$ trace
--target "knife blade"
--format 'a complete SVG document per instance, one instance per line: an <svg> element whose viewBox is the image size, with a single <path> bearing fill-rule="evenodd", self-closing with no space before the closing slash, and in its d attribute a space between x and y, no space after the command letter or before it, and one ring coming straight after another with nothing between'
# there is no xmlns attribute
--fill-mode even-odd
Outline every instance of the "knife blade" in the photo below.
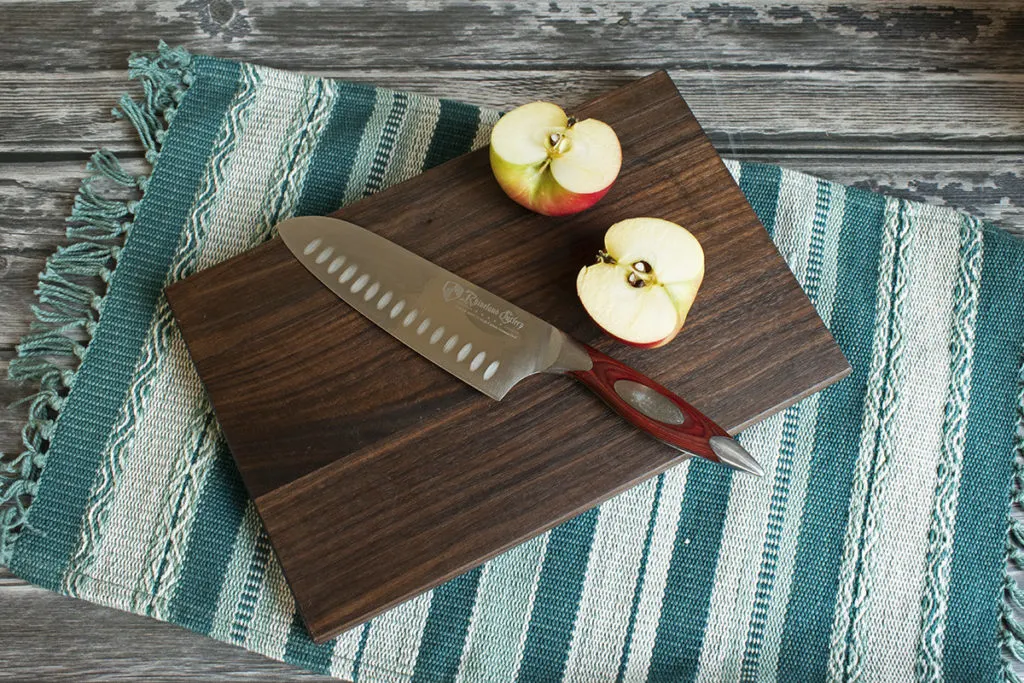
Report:
<svg viewBox="0 0 1024 683"><path fill-rule="evenodd" d="M578 341L547 322L492 293L374 233L350 222L324 217L304 217L285 220L275 227L284 243L301 264L338 297L393 337L451 374L495 400L501 400L521 379L540 372L573 376L599 396L630 423L680 451L705 458L759 476L764 473L757 461L719 425L664 387L635 370Z"/></svg>

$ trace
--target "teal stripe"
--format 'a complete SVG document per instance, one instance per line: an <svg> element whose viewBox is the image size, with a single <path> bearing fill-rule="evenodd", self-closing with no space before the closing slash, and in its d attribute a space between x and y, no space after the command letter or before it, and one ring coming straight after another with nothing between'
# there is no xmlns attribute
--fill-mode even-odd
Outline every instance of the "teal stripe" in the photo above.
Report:
<svg viewBox="0 0 1024 683"><path fill-rule="evenodd" d="M434 131L424 162L424 169L431 168L470 151L474 139L480 122L480 111L478 107L443 99L440 102L440 111L438 123Z"/></svg>
<svg viewBox="0 0 1024 683"><path fill-rule="evenodd" d="M787 409L783 419L780 453L775 475L765 538L762 548L762 555L755 596L741 667L741 681L754 681L758 671L768 612L774 588L779 555L780 543L791 485L792 470L800 415L800 403Z"/></svg>
<svg viewBox="0 0 1024 683"><path fill-rule="evenodd" d="M647 680L651 682L669 681L676 683L695 680L717 565L718 554L726 516L732 472L729 468L694 458L690 463L662 604Z"/></svg>
<svg viewBox="0 0 1024 683"><path fill-rule="evenodd" d="M222 439L213 463L206 477L197 505L194 524L188 542L179 579L170 603L169 620L206 635L211 631L224 577L233 553L238 528L242 520L248 497L226 445Z"/></svg>
<svg viewBox="0 0 1024 683"><path fill-rule="evenodd" d="M1019 372L1024 341L1024 292L1006 284L1017 280L1024 269L1024 243L1018 238L988 226L984 234L984 249L966 444L957 509L971 512L957 515L949 590L948 617L943 658L945 681L997 680L1000 670L998 628L1005 546L1005 530L1011 482Z"/></svg>
<svg viewBox="0 0 1024 683"><path fill-rule="evenodd" d="M861 418L870 365L881 241L884 231L885 200L882 196L851 188L847 192L838 254L837 281L844 285L837 288L831 327L836 340L852 367L851 375L820 394L814 449L811 458L806 495L779 655L779 670L796 680L823 680L827 674L828 653L849 504L855 467L859 453Z"/></svg>
<svg viewBox="0 0 1024 683"><path fill-rule="evenodd" d="M412 681L425 683L429 681L455 681L465 644L483 568L478 567L435 589L431 600L430 609L424 628Z"/></svg>
<svg viewBox="0 0 1024 683"><path fill-rule="evenodd" d="M356 653L354 658L352 680L357 683L360 679L360 671L366 646L372 625L372 621L363 625Z"/></svg>
<svg viewBox="0 0 1024 683"><path fill-rule="evenodd" d="M662 609L648 671L648 681L692 681L696 676L712 592L731 485L732 470L700 460L695 460L690 463L662 604ZM738 184L770 236L774 233L782 170L777 167L759 164L743 164Z"/></svg>
<svg viewBox="0 0 1024 683"><path fill-rule="evenodd" d="M335 639L319 645L313 642L300 616L296 613L293 618L289 633L283 658L285 662L300 666L322 674L329 673L332 660Z"/></svg>
<svg viewBox="0 0 1024 683"><path fill-rule="evenodd" d="M599 510L594 508L554 529L550 534L545 559L540 575L518 677L521 682L560 680L563 675L582 592Z"/></svg>
<svg viewBox="0 0 1024 683"><path fill-rule="evenodd" d="M627 670L638 611L642 596L647 567L659 510L661 497L664 485L665 475L661 473L658 477L643 548L629 617L616 679L616 683L622 683Z"/></svg>
<svg viewBox="0 0 1024 683"><path fill-rule="evenodd" d="M248 634L249 626L254 615L263 581L271 554L270 543L265 530L261 527L258 533L248 567L242 592L233 619L229 636L234 643L243 644Z"/></svg>
<svg viewBox="0 0 1024 683"><path fill-rule="evenodd" d="M409 97L404 93L398 92L393 95L392 105L384 124L375 155L368 173L364 195L369 196L382 189L385 173L390 163L395 144L406 115Z"/></svg>
<svg viewBox="0 0 1024 683"><path fill-rule="evenodd" d="M313 154L299 203L303 211L297 215L324 215L337 210L341 204L361 141L375 104L376 90L371 86L340 82L337 87L338 91L330 118L319 138Z"/></svg>
<svg viewBox="0 0 1024 683"><path fill-rule="evenodd" d="M745 163L741 165L740 178L738 185L769 235L774 238L782 169L776 166L754 163Z"/></svg>
<svg viewBox="0 0 1024 683"><path fill-rule="evenodd" d="M29 511L28 524L16 543L10 567L22 577L50 590L59 590L64 572L81 536L81 525L86 516L86 505L106 444L127 395L142 346L191 205L176 198L196 194L215 140L239 84L239 65L198 56L193 63L197 78L178 110L174 122L177 129L190 131L188 135L167 135L158 162L161 172L152 176L105 298L102 324L98 326L59 419L35 501Z"/></svg>

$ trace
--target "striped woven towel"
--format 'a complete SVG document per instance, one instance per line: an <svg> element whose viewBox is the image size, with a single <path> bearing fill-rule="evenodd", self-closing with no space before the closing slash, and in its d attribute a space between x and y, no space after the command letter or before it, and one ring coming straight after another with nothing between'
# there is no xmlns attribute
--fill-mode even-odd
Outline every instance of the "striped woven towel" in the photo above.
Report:
<svg viewBox="0 0 1024 683"><path fill-rule="evenodd" d="M275 222L296 214L323 214L484 143L498 113L468 105L187 54L161 46L160 54L133 57L130 73L146 87L143 102L122 99L118 112L136 125L154 168L150 178L131 177L110 154L97 154L70 217L70 245L51 257L39 282L38 327L22 344L10 374L39 384L26 433L27 452L6 462L14 476L3 481L2 561L21 577L54 591L165 620L310 669L360 681L635 681L1002 680L1009 670L1005 654L1024 652L1012 605L1023 596L1003 570L1008 559L1023 559L1024 528L1007 522L1013 484L1022 478L1021 350L1024 343L1024 241L954 211L881 196L766 165L728 163L731 171L853 366L853 376L741 434L766 469L765 478L733 477L727 469L697 461L677 467L322 646L310 642L161 294L164 285L244 251L268 237ZM141 202L121 203L101 197L103 178L145 191ZM110 282L102 297L76 278L97 275ZM77 372L61 370L60 355L82 357Z"/></svg>

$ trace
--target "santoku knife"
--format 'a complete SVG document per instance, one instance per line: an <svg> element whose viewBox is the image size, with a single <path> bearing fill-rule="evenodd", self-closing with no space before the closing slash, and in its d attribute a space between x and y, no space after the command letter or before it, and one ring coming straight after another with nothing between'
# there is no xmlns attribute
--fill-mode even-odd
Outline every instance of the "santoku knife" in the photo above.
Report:
<svg viewBox="0 0 1024 683"><path fill-rule="evenodd" d="M569 375L583 383L632 424L673 448L758 475L764 474L756 460L721 427L679 397L641 373L576 340L550 324L491 293L372 232L348 222L324 217L305 217L286 220L276 226L281 239L299 261L332 292L378 326L427 359L497 401L523 378L540 372Z"/></svg>

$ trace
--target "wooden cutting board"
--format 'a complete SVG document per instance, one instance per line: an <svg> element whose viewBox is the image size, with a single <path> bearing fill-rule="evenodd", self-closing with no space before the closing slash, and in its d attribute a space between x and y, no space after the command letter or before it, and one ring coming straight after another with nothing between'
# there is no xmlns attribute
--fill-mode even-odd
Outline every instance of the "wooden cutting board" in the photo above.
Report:
<svg viewBox="0 0 1024 683"><path fill-rule="evenodd" d="M587 391L566 378L544 375L524 379L502 402L494 402L413 353L336 298L275 240L169 287L166 293L245 483L255 502L312 637L320 642L426 590L684 460L681 454L630 427ZM339 211L336 215L366 227L490 290L636 368L680 394L731 432L746 427L843 377L850 368L668 76L661 71L591 101L573 113L605 120L619 133L623 150L622 174L607 196L591 210L559 220L530 213L506 198L492 178L486 149L470 153ZM638 350L610 340L588 319L575 294L575 278L580 267L592 261L610 224L631 216L659 216L687 226L705 247L707 275L683 333L661 350Z"/></svg>

